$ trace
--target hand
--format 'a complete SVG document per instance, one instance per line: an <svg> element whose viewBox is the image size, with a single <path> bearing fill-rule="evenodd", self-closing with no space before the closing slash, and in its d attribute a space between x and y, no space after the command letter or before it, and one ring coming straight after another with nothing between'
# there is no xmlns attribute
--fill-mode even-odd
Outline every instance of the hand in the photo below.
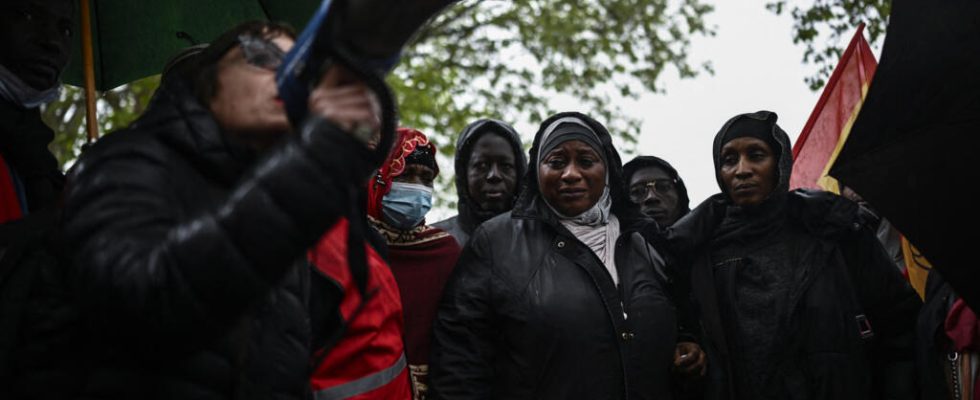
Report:
<svg viewBox="0 0 980 400"><path fill-rule="evenodd" d="M320 82L311 93L308 106L311 113L319 116L333 123L346 132L351 134L367 145L375 141L380 135L380 120L381 112L379 102L372 91L345 68L337 65L329 68Z"/></svg>
<svg viewBox="0 0 980 400"><path fill-rule="evenodd" d="M706 359L705 354L697 343L689 342L679 342L676 346L674 356L674 369L678 372L689 377L700 376L704 376L706 371Z"/></svg>

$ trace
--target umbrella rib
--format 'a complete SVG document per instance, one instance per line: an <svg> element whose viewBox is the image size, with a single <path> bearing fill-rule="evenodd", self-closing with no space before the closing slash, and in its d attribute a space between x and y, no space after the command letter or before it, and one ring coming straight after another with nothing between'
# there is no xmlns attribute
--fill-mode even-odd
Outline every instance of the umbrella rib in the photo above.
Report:
<svg viewBox="0 0 980 400"><path fill-rule="evenodd" d="M107 85L106 78L106 73L102 55L103 47L103 36L100 23L101 17L99 11L99 0L91 0L91 12L95 17L92 27L96 31L97 39L93 41L93 58L98 68L99 73L97 77L98 79L97 88L102 88ZM94 46L96 42L98 46L97 52Z"/></svg>
<svg viewBox="0 0 980 400"><path fill-rule="evenodd" d="M261 9L267 20L272 20L271 15L268 11L264 1L260 0L256 1Z"/></svg>

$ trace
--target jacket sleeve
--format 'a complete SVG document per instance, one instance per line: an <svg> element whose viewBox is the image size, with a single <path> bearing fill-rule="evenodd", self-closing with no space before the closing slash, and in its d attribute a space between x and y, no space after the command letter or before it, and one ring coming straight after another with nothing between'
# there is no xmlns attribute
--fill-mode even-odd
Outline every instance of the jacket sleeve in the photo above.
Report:
<svg viewBox="0 0 980 400"><path fill-rule="evenodd" d="M445 289L434 323L430 364L430 390L434 399L488 399L492 397L494 381L494 360L496 353L494 341L495 321L492 296L493 265L486 230L479 229L464 250Z"/></svg>
<svg viewBox="0 0 980 400"><path fill-rule="evenodd" d="M175 195L177 188L203 178L194 173L180 173L191 167L189 162L174 163L165 158L177 156L160 148L161 144L137 132L120 132L95 148L74 167L65 207L65 229L72 261L73 280L83 307L99 332L136 340L150 347L165 343L208 339L210 334L219 334L260 301L326 229L339 218L347 187L370 172L364 147L326 121L322 121L289 138L245 174L217 206L191 211L193 201Z"/></svg>
<svg viewBox="0 0 980 400"><path fill-rule="evenodd" d="M903 277L870 228L864 227L853 233L844 249L860 301L871 325L874 335L871 344L871 363L874 374L874 386L880 399L915 399L917 391L915 385L914 354L915 326L922 301Z"/></svg>

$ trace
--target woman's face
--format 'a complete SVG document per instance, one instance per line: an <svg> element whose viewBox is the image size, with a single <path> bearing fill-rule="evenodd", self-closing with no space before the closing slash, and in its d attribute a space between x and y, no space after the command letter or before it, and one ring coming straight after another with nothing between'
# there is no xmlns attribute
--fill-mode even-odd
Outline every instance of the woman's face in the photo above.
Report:
<svg viewBox="0 0 980 400"><path fill-rule="evenodd" d="M599 154L590 146L579 140L570 140L561 144L544 156L540 162L538 170L541 194L546 201L559 212L568 216L576 216L588 210L596 204L601 197L605 187L606 169Z"/></svg>
<svg viewBox="0 0 980 400"><path fill-rule="evenodd" d="M276 70L254 65L247 60L241 46L236 46L225 55L218 63L217 90L209 106L216 120L226 132L237 135L242 139L256 147L263 148L270 146L282 136L290 132L290 126L282 101L279 97L275 79ZM285 35L280 35L270 39L266 39L286 53L293 47L294 41Z"/></svg>
<svg viewBox="0 0 980 400"><path fill-rule="evenodd" d="M771 148L765 141L752 137L741 137L730 141L722 147L720 175L727 192L735 204L739 206L752 206L760 204L767 199L776 186L776 159Z"/></svg>

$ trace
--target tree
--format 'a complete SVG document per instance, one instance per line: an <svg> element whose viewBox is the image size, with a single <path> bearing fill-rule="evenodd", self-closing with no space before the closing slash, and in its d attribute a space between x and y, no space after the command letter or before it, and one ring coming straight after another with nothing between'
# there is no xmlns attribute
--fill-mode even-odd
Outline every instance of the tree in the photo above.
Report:
<svg viewBox="0 0 980 400"><path fill-rule="evenodd" d="M86 142L85 118L86 108L84 90L77 87L65 85L59 99L45 106L42 111L42 118L56 133L55 138L49 147L64 168L70 166L77 158ZM102 93L97 100L98 120L99 132L109 132L126 126L142 113L148 104L149 100L159 84L159 75L142 79L116 89Z"/></svg>
<svg viewBox="0 0 980 400"><path fill-rule="evenodd" d="M807 7L793 6L790 13L795 22L793 42L797 44L803 44L805 48L803 62L813 64L817 67L817 72L804 80L812 90L822 89L842 54L848 38L860 23L865 22L870 44L878 45L883 38L891 8L891 0L815 0L806 2ZM787 0L779 0L766 4L769 10L779 15L789 9Z"/></svg>
<svg viewBox="0 0 980 400"><path fill-rule="evenodd" d="M634 144L642 122L611 106L611 96L636 98L643 92L661 92L658 81L663 71L672 67L681 77L693 77L702 71L710 71L710 64L691 65L687 54L691 37L715 33L703 21L713 8L699 0L528 0L494 1L467 0L456 4L429 24L410 42L398 66L388 80L399 99L401 125L415 127L430 135L445 158L453 156L456 135L466 124L479 117L492 117L514 122L540 122L552 112L548 99L563 94L579 99L582 109L606 123L615 137L629 145ZM99 106L102 132L123 126L141 111L158 81L152 80L131 85L104 95ZM56 131L61 133L56 152L64 163L77 155L81 136L79 92L69 89L60 101L48 108L50 120L56 120ZM451 193L452 171L445 171L440 180L440 193ZM444 200L453 196L439 196L441 206L453 204Z"/></svg>

